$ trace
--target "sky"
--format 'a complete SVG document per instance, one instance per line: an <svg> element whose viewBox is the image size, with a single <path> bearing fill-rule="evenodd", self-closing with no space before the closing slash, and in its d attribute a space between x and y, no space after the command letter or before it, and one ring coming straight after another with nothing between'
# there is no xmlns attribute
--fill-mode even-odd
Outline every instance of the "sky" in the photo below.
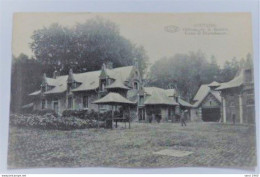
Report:
<svg viewBox="0 0 260 177"><path fill-rule="evenodd" d="M151 64L163 57L169 57L179 53L187 53L191 51L196 51L201 50L209 59L213 54L221 67L225 61L230 60L234 57L238 59L245 58L248 53L253 54L251 17L250 13L15 13L13 20L13 27L12 50L14 56L18 56L21 52L33 57L33 54L29 46L32 41L31 36L35 30L50 26L54 22L68 27L72 27L77 23L83 23L92 18L99 16L109 20L117 24L120 30L120 34L136 45L141 45L145 48Z"/></svg>

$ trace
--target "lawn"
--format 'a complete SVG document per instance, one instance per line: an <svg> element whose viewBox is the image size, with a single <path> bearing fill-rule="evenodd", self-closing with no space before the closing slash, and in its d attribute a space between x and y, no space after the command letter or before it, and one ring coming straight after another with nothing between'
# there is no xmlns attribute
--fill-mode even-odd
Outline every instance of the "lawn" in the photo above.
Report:
<svg viewBox="0 0 260 177"><path fill-rule="evenodd" d="M133 123L130 129L124 129L122 124L119 128L113 130L107 129L87 129L66 131L54 130L40 130L29 128L24 128L10 127L8 161L8 168L66 167L143 167L147 168L152 167L218 167L236 168L251 169L256 165L256 159L255 126L233 125L214 123L188 123L188 127L181 127L180 124L162 123L159 124L155 123L151 124L145 123ZM183 157L175 157L171 156L154 154L156 152L164 149L188 151L193 153Z"/></svg>

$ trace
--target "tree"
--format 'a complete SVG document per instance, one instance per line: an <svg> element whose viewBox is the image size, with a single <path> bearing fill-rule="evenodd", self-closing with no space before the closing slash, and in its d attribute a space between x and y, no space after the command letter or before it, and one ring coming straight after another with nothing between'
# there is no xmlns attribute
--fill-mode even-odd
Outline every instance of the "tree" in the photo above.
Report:
<svg viewBox="0 0 260 177"><path fill-rule="evenodd" d="M234 78L238 70L241 63L241 62L245 62L244 61L243 57L240 61L240 63L236 58L235 56L231 61L226 61L223 68L220 73L220 76L219 77L221 82L225 82L229 81Z"/></svg>
<svg viewBox="0 0 260 177"><path fill-rule="evenodd" d="M176 54L175 56L167 58L163 58L154 63L151 69L149 76L149 85L156 86L164 88L175 88L185 99L190 100L194 95L202 83L203 84L208 84L214 80L219 81L218 74L220 70L219 66L217 64L216 60L214 56L211 57L210 63L206 58L203 52L198 51L196 52L191 52L188 54Z"/></svg>
<svg viewBox="0 0 260 177"><path fill-rule="evenodd" d="M12 112L18 112L20 111L22 106L26 104L30 103L31 99L28 95L30 93L36 90L40 90L40 85L43 72L43 67L39 62L32 58L30 58L24 54L21 54L17 57L13 57L13 60L11 74L11 106L10 108Z"/></svg>
<svg viewBox="0 0 260 177"><path fill-rule="evenodd" d="M191 52L188 54L176 54L174 57L164 58L154 63L155 64L151 67L151 71L149 77L149 85L157 86L163 88L170 88L174 87L184 98L189 99L191 98L193 94L197 89L202 82L204 75L203 75L205 68L208 64L203 53L200 51L196 52Z"/></svg>
<svg viewBox="0 0 260 177"><path fill-rule="evenodd" d="M62 74L67 74L69 69L72 68L76 72L83 72L95 70L99 70L104 62L105 63L111 61L115 67L125 66L133 64L135 57L139 62L143 73L146 70L148 58L143 47L137 47L121 35L118 26L113 22L97 17L98 18L91 19L82 24L78 23L75 27L71 28L64 27L58 24L54 24L47 28L36 30L32 36L33 41L31 44L32 51L34 52L36 59L50 66L51 73L55 69L60 70Z"/></svg>

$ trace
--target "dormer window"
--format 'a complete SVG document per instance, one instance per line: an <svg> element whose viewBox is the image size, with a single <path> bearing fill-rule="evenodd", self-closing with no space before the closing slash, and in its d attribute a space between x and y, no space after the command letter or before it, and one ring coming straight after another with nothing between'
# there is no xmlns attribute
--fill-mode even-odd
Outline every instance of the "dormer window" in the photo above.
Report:
<svg viewBox="0 0 260 177"><path fill-rule="evenodd" d="M139 97L139 102L138 102L140 106L144 104L144 96L142 95L140 96Z"/></svg>
<svg viewBox="0 0 260 177"><path fill-rule="evenodd" d="M44 92L48 91L48 88L47 83L45 86L44 84L41 88L42 92Z"/></svg>
<svg viewBox="0 0 260 177"><path fill-rule="evenodd" d="M82 103L83 101L83 108L88 108L88 96L83 96Z"/></svg>
<svg viewBox="0 0 260 177"><path fill-rule="evenodd" d="M75 82L73 82L72 87L73 89L77 87L77 83Z"/></svg>
<svg viewBox="0 0 260 177"><path fill-rule="evenodd" d="M252 72L249 68L248 70L245 70L245 82L251 82L252 80Z"/></svg>
<svg viewBox="0 0 260 177"><path fill-rule="evenodd" d="M42 109L45 109L46 107L46 100L44 99L42 99Z"/></svg>
<svg viewBox="0 0 260 177"><path fill-rule="evenodd" d="M68 97L68 109L72 109L73 107L73 97L69 96L71 97Z"/></svg>
<svg viewBox="0 0 260 177"><path fill-rule="evenodd" d="M101 82L100 85L100 89L101 91L105 91L106 81L107 80L103 79L99 82Z"/></svg>
<svg viewBox="0 0 260 177"><path fill-rule="evenodd" d="M134 82L134 89L136 90L140 89L139 88L138 82Z"/></svg>

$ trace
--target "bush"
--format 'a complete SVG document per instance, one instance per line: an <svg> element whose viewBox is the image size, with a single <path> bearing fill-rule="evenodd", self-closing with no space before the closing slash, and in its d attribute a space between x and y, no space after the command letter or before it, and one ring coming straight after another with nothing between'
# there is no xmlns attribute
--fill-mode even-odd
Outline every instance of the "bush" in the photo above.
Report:
<svg viewBox="0 0 260 177"><path fill-rule="evenodd" d="M155 118L158 123L160 123L161 119L161 115L156 115Z"/></svg>
<svg viewBox="0 0 260 177"><path fill-rule="evenodd" d="M151 123L152 123L153 117L152 116L148 116L148 122Z"/></svg>
<svg viewBox="0 0 260 177"><path fill-rule="evenodd" d="M88 113L88 111L86 110L64 110L62 114L62 116L67 117L72 117L70 116L76 117L81 119L85 119L85 118Z"/></svg>
<svg viewBox="0 0 260 177"><path fill-rule="evenodd" d="M58 117L58 114L52 109L45 109L41 110L34 110L30 113L32 114L41 115L50 114L56 117Z"/></svg>
<svg viewBox="0 0 260 177"><path fill-rule="evenodd" d="M44 129L49 129L68 130L76 129L93 128L98 126L98 125L96 120L85 120L74 117L56 117L51 114L39 115L33 114L21 115L11 114L10 117L10 124L17 126L28 127L34 127ZM102 121L100 125L104 125L102 123Z"/></svg>

